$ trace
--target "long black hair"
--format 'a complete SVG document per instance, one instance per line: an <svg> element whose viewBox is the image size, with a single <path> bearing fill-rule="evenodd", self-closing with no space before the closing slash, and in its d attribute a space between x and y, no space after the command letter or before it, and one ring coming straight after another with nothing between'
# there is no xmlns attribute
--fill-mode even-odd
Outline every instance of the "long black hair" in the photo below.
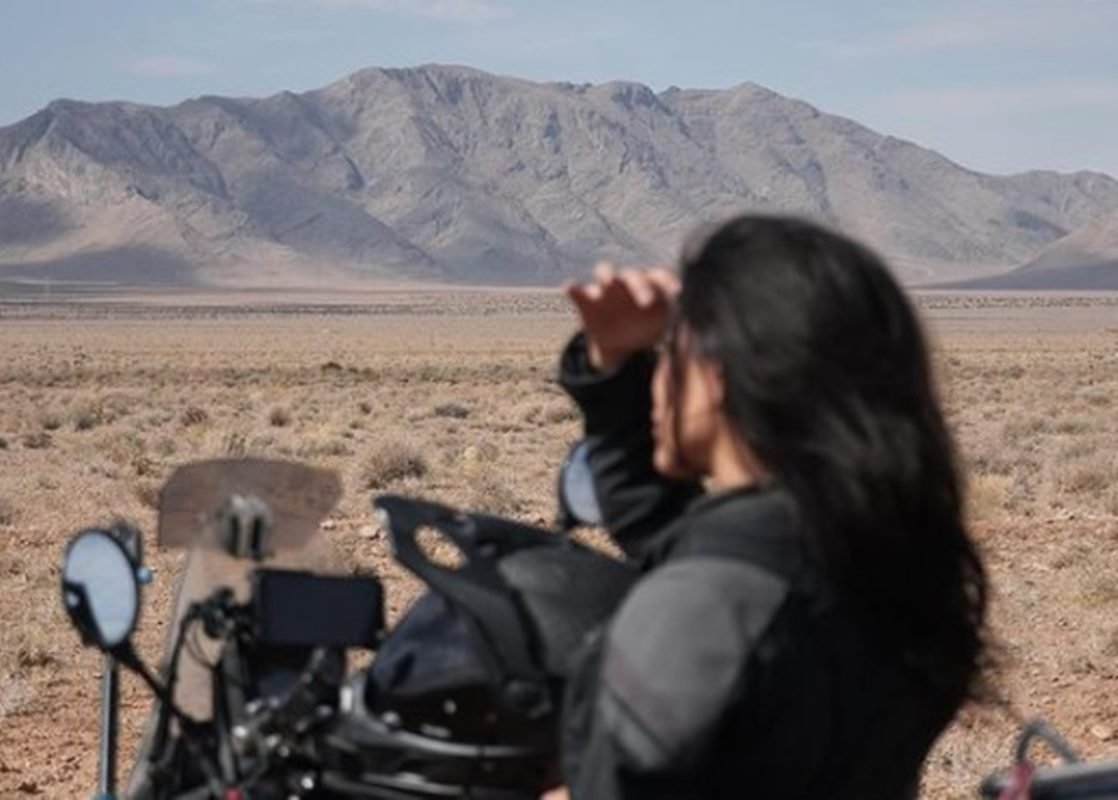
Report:
<svg viewBox="0 0 1118 800"><path fill-rule="evenodd" d="M719 364L725 385L724 412L772 477L792 494L804 516L810 544L837 596L853 605L870 630L922 671L942 690L961 699L974 688L982 658L987 595L985 572L963 520L963 496L952 442L937 397L925 338L909 301L880 258L864 246L802 219L743 215L722 225L684 256L677 322L687 329L687 348Z"/></svg>

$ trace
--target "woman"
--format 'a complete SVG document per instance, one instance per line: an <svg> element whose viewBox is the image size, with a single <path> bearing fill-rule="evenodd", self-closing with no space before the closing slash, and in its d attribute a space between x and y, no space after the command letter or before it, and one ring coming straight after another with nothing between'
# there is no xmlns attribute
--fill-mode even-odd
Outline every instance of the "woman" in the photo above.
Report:
<svg viewBox="0 0 1118 800"><path fill-rule="evenodd" d="M670 272L599 269L592 281L567 287L583 326L562 356L561 381L582 409L600 503L611 535L646 573L603 631L587 643L568 691L563 726L565 791L576 800L677 797L847 798L892 800L915 797L922 763L933 742L971 693L980 668L986 597L984 570L963 524L961 491L953 450L933 386L927 348L912 309L879 257L848 239L798 219L744 215L721 226L684 258L679 283Z"/></svg>

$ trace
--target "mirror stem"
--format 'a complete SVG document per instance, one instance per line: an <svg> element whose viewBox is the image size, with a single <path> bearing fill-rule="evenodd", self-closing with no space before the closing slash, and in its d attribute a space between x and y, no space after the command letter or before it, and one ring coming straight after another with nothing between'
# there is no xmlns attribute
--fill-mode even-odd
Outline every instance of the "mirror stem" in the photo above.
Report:
<svg viewBox="0 0 1118 800"><path fill-rule="evenodd" d="M104 653L103 660L101 703L102 707L98 788L98 797L114 797L116 789L116 766L119 700L119 667L115 658L110 653Z"/></svg>

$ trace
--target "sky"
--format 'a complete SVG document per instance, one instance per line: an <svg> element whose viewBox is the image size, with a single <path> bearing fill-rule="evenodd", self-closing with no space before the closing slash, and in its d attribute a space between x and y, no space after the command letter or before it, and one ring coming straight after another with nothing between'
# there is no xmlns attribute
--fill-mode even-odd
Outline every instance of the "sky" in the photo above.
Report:
<svg viewBox="0 0 1118 800"><path fill-rule="evenodd" d="M254 96L318 88L366 66L397 67L433 63L461 64L526 79L583 82L635 80L655 88L723 88L750 81L935 150L970 168L1004 174L1030 169L1097 170L1118 177L1118 0L581 0L542 2L531 0L0 0L0 127L22 119L54 99L121 100L165 105L203 94Z"/></svg>

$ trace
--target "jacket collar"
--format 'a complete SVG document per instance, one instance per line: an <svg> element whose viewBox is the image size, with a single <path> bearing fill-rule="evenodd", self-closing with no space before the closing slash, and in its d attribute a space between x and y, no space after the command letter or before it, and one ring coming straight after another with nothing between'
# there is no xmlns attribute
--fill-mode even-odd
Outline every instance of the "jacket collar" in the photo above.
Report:
<svg viewBox="0 0 1118 800"><path fill-rule="evenodd" d="M743 519L758 510L758 505L784 505L794 516L794 503L790 494L776 481L769 480L737 488L697 496L679 517L650 539L640 562L641 571L648 571L665 562L684 539L698 530L732 529L736 532L741 526ZM792 530L798 526L793 524L782 527Z"/></svg>

